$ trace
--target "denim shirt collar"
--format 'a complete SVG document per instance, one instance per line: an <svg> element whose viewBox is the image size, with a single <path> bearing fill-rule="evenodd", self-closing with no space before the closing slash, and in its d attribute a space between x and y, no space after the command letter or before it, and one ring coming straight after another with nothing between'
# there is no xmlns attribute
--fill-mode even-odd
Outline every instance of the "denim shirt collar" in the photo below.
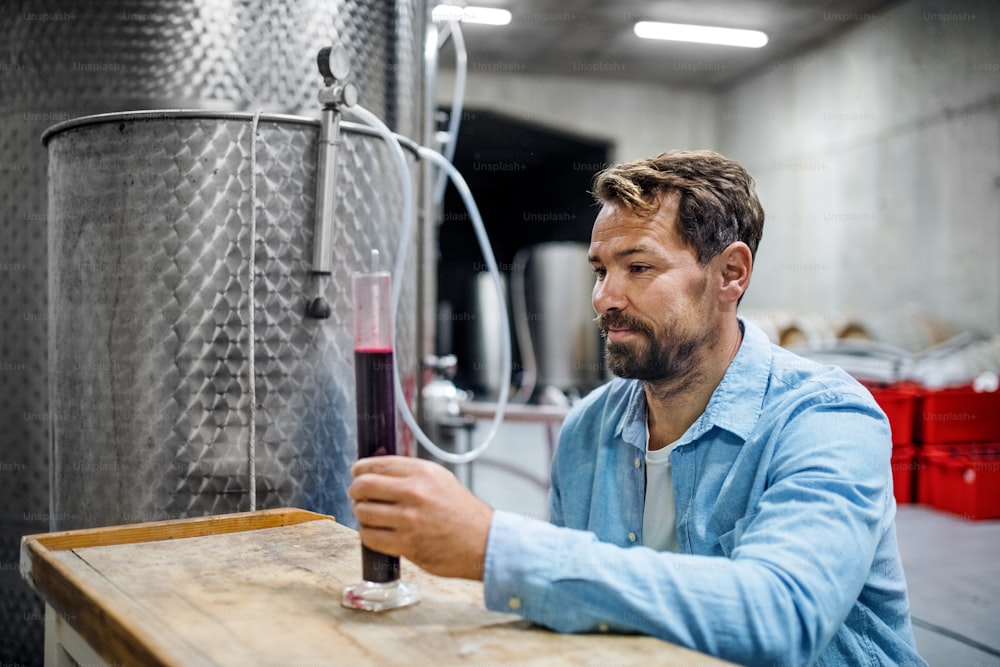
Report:
<svg viewBox="0 0 1000 667"><path fill-rule="evenodd" d="M699 438L714 427L722 428L745 440L753 430L760 416L773 356L770 342L765 333L751 322L738 318L744 335L741 345L722 380L713 393L704 412L688 429L680 439L678 444L685 444ZM643 451L646 445L646 404L642 381L632 380L627 406L616 428L615 435Z"/></svg>

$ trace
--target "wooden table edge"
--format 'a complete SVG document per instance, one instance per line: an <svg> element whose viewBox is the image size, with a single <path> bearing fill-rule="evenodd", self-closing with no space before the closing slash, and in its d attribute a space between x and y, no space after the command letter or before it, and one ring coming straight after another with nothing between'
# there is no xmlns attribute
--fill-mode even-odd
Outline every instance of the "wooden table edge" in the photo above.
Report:
<svg viewBox="0 0 1000 667"><path fill-rule="evenodd" d="M113 609L106 609L99 604L100 597L93 587L52 556L54 552L86 547L119 545L231 533L294 525L317 520L335 520L332 516L291 508L278 508L269 510L137 524L65 531L24 536L21 541L20 567L22 578L104 659L113 664L163 666L178 664L169 648L132 623L129 617Z"/></svg>
<svg viewBox="0 0 1000 667"><path fill-rule="evenodd" d="M200 517L55 532L24 536L21 543L34 542L48 551L58 551L86 547L118 545L239 532L292 525L322 519L335 521L335 517L295 508L278 508L266 510Z"/></svg>

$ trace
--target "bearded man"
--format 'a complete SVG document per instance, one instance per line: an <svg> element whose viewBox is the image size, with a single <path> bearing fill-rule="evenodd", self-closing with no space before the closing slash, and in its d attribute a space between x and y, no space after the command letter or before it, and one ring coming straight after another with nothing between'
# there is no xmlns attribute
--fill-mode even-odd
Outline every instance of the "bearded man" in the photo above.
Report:
<svg viewBox="0 0 1000 667"><path fill-rule="evenodd" d="M434 462L400 457L374 457L357 462L350 491L363 542L372 549L406 557L434 574L483 580L487 607L514 612L557 631L643 633L742 664L925 665L915 647L904 575L896 541L889 423L867 390L838 368L821 366L771 344L762 330L737 316L737 307L748 287L765 217L751 178L740 164L711 151L673 152L609 168L595 177L594 194L601 207L594 223L589 255L595 275L593 303L607 346L607 366L617 377L575 403L562 428L551 471L550 522L528 519L488 507Z"/></svg>

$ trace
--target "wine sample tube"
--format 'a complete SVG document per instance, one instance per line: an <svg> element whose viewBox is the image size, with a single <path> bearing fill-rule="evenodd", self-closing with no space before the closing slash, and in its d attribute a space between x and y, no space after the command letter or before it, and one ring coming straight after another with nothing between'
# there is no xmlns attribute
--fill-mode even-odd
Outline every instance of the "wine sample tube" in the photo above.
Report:
<svg viewBox="0 0 1000 667"><path fill-rule="evenodd" d="M357 415L357 441L359 458L395 454L395 422L392 374L392 350L356 348L354 353L356 381ZM399 579L399 558L376 552L362 545L363 577L365 581L384 583Z"/></svg>
<svg viewBox="0 0 1000 667"><path fill-rule="evenodd" d="M352 289L354 316L354 333L358 458L396 454L396 430L393 373L393 340L391 294L391 277L389 272L356 273L352 278ZM422 596L416 584L401 581L399 558L372 550L362 544L362 581L344 589L342 604L346 607L371 611L382 611L407 606L418 602ZM373 263L377 264L377 251L373 251Z"/></svg>

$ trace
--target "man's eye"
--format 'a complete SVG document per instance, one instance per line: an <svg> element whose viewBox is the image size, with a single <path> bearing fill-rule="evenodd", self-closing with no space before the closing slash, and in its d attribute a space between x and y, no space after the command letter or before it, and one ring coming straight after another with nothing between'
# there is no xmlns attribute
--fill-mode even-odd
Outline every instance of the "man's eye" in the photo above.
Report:
<svg viewBox="0 0 1000 667"><path fill-rule="evenodd" d="M648 270L650 267L646 265L630 265L630 271L634 273L642 273Z"/></svg>
<svg viewBox="0 0 1000 667"><path fill-rule="evenodd" d="M593 267L593 271L595 275L598 279L602 279L606 274L606 268L602 267Z"/></svg>

